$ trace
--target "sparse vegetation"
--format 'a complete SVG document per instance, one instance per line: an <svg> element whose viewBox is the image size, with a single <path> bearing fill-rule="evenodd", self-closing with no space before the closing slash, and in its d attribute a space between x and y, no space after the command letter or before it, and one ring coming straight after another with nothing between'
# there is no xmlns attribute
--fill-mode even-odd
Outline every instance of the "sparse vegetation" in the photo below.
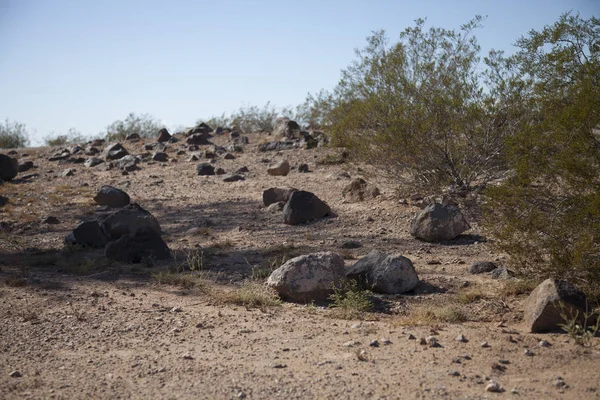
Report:
<svg viewBox="0 0 600 400"><path fill-rule="evenodd" d="M15 148L24 147L28 146L29 142L28 133L25 124L20 123L15 121L12 122L7 119L0 126L0 149Z"/></svg>
<svg viewBox="0 0 600 400"><path fill-rule="evenodd" d="M62 134L54 135L52 134L47 136L43 139L46 146L63 146L67 145L80 144L85 142L89 139L74 128L70 128L66 134Z"/></svg>
<svg viewBox="0 0 600 400"><path fill-rule="evenodd" d="M373 309L373 303L371 299L371 292L367 290L362 290L356 281L352 280L349 280L344 282L340 285L334 288L334 293L329 296L331 302L330 306L332 309L330 316L341 319L362 319L366 313Z"/></svg>
<svg viewBox="0 0 600 400"><path fill-rule="evenodd" d="M152 273L151 276L154 281L159 284L168 285L179 286L186 289L199 288L206 288L206 281L202 274L186 273L180 273L168 271L161 271L156 273Z"/></svg>
<svg viewBox="0 0 600 400"><path fill-rule="evenodd" d="M240 287L229 292L223 293L222 298L224 302L243 306L249 309L252 308L258 308L264 311L268 308L281 305L281 302L276 292L272 289L262 284L256 282L248 281L243 283Z"/></svg>
<svg viewBox="0 0 600 400"><path fill-rule="evenodd" d="M149 114L136 115L135 113L131 113L123 120L117 120L107 127L105 138L108 141L123 141L128 135L136 133L143 137L153 138L158 136L159 130L164 127L161 123Z"/></svg>
<svg viewBox="0 0 600 400"><path fill-rule="evenodd" d="M593 338L597 335L600 330L600 315L597 313L590 313L588 309L583 315L582 319L578 311L575 311L574 315L561 301L559 307L561 311L560 315L564 322L563 324L560 324L561 328L574 340L576 344L583 346L591 346L593 342ZM593 321L595 318L595 324Z"/></svg>
<svg viewBox="0 0 600 400"><path fill-rule="evenodd" d="M399 318L398 323L402 325L410 326L439 323L460 323L468 321L469 319L467 312L461 307L451 304L449 305L440 305L436 306L430 305L422 305L411 308L408 314Z"/></svg>
<svg viewBox="0 0 600 400"><path fill-rule="evenodd" d="M537 281L529 279L510 279L505 282L500 291L500 297L509 297L527 294L534 290L539 283Z"/></svg>

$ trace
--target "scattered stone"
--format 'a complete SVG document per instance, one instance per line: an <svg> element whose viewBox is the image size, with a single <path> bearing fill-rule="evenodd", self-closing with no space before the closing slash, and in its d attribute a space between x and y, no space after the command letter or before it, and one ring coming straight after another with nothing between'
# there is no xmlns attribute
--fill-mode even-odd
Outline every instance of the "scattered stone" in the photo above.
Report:
<svg viewBox="0 0 600 400"><path fill-rule="evenodd" d="M26 161L23 163L18 165L18 171L19 173L28 171L29 170L35 167L33 161Z"/></svg>
<svg viewBox="0 0 600 400"><path fill-rule="evenodd" d="M43 224L59 224L60 222L57 217L53 216L48 216L44 218L42 218L40 222Z"/></svg>
<svg viewBox="0 0 600 400"><path fill-rule="evenodd" d="M168 157L167 153L163 152L157 152L153 154L152 159L154 161L162 162L166 162L168 161Z"/></svg>
<svg viewBox="0 0 600 400"><path fill-rule="evenodd" d="M241 181L245 180L245 177L242 175L237 174L233 174L228 176L223 179L223 182L232 182Z"/></svg>
<svg viewBox="0 0 600 400"><path fill-rule="evenodd" d="M203 176L211 175L215 175L215 170L214 166L209 163L201 163L196 166L196 170L198 175Z"/></svg>
<svg viewBox="0 0 600 400"><path fill-rule="evenodd" d="M325 301L332 292L333 294L333 288L337 285L345 278L344 269L344 259L338 254L330 252L320 252L301 256L291 259L274 271L269 277L267 281L267 285L273 288L285 299L298 302Z"/></svg>
<svg viewBox="0 0 600 400"><path fill-rule="evenodd" d="M11 372L10 371L9 376L14 378L18 378L22 377L22 375L20 371L16 370Z"/></svg>
<svg viewBox="0 0 600 400"><path fill-rule="evenodd" d="M105 158L108 160L117 160L122 158L129 154L129 152L119 143L114 143L114 144L107 146L105 150Z"/></svg>
<svg viewBox="0 0 600 400"><path fill-rule="evenodd" d="M285 224L294 225L324 217L332 211L329 206L312 193L307 191L294 191L290 196L283 210L284 220Z"/></svg>
<svg viewBox="0 0 600 400"><path fill-rule="evenodd" d="M494 279L509 279L514 277L515 273L512 271L504 267L499 267L492 271L491 276Z"/></svg>
<svg viewBox="0 0 600 400"><path fill-rule="evenodd" d="M220 167L216 169L215 172L216 175L225 175L226 173L226 172L222 167L221 169Z"/></svg>
<svg viewBox="0 0 600 400"><path fill-rule="evenodd" d="M279 212L282 211L285 205L285 203L283 202L276 202L278 203L273 203L269 205L266 209L266 211L267 211L274 214Z"/></svg>
<svg viewBox="0 0 600 400"><path fill-rule="evenodd" d="M466 343L468 342L468 338L467 340L466 338L463 334L459 334L455 339L457 341L462 343Z"/></svg>
<svg viewBox="0 0 600 400"><path fill-rule="evenodd" d="M55 161L64 160L70 157L70 153L69 150L63 149L53 154L48 160L51 161Z"/></svg>
<svg viewBox="0 0 600 400"><path fill-rule="evenodd" d="M130 203L130 196L125 192L117 188L107 185L103 185L99 190L97 194L93 198L96 203L101 206L106 206L114 208L118 208L126 206Z"/></svg>
<svg viewBox="0 0 600 400"><path fill-rule="evenodd" d="M208 145L213 144L208 140L210 136L209 134L208 136L205 134L200 133L196 134L193 134L186 139L186 143L192 145Z"/></svg>
<svg viewBox="0 0 600 400"><path fill-rule="evenodd" d="M299 173L306 173L310 172L308 164L304 163L298 165L297 169Z"/></svg>
<svg viewBox="0 0 600 400"><path fill-rule="evenodd" d="M120 169L124 171L131 172L136 170L140 168L136 165L139 164L140 160L139 158L128 154L115 161L115 166Z"/></svg>
<svg viewBox="0 0 600 400"><path fill-rule="evenodd" d="M488 342L486 341L485 341L481 343L481 347L484 348L489 348L490 346Z"/></svg>
<svg viewBox="0 0 600 400"><path fill-rule="evenodd" d="M108 243L109 239L100 226L97 221L83 221L65 238L65 244L78 245L95 248L102 248Z"/></svg>
<svg viewBox="0 0 600 400"><path fill-rule="evenodd" d="M183 359L188 360L194 360L194 357L192 355L188 354L184 354L182 357Z"/></svg>
<svg viewBox="0 0 600 400"><path fill-rule="evenodd" d="M191 162L194 161L198 161L200 159L196 154L192 154L194 155L191 155L189 159L187 160Z"/></svg>
<svg viewBox="0 0 600 400"><path fill-rule="evenodd" d="M420 345L427 345L427 340L425 338L421 338L419 342Z"/></svg>
<svg viewBox="0 0 600 400"><path fill-rule="evenodd" d="M361 286L372 288L373 291L381 293L394 294L404 293L412 290L417 286L420 281L412 263L410 259L398 254L394 255L389 255L374 249L364 257L359 260L347 271L346 276L350 279L356 280Z"/></svg>
<svg viewBox="0 0 600 400"><path fill-rule="evenodd" d="M249 167L244 166L242 167L241 167L233 173L238 174L243 174L248 173L250 172L248 168Z"/></svg>
<svg viewBox="0 0 600 400"><path fill-rule="evenodd" d="M157 260L162 260L171 258L171 253L169 248L156 231L150 227L140 227L132 234L127 234L123 235L118 239L107 244L105 248L105 256L107 259L124 262L133 263L141 262L146 258Z"/></svg>
<svg viewBox="0 0 600 400"><path fill-rule="evenodd" d="M298 190L294 188L285 187L280 188L270 188L264 191L262 197L264 206L269 206L274 203L283 202L284 204L288 201L290 197L293 192Z"/></svg>
<svg viewBox="0 0 600 400"><path fill-rule="evenodd" d="M569 317L578 317L579 323L583 325L587 302L585 295L579 289L569 282L565 280L547 279L532 291L525 305L525 311L524 320L528 328L532 333L536 333L561 330L561 324L565 323L564 319L560 314L565 314Z"/></svg>
<svg viewBox="0 0 600 400"><path fill-rule="evenodd" d="M428 336L425 340L427 345L430 347L441 347L441 346L438 341L438 339L434 336Z"/></svg>
<svg viewBox="0 0 600 400"><path fill-rule="evenodd" d="M233 155L234 154L229 153L225 153L223 156L224 159L227 160L233 160L237 158Z"/></svg>
<svg viewBox="0 0 600 400"><path fill-rule="evenodd" d="M559 389L566 389L569 387L568 385L562 377L558 376L553 380L552 385L553 386Z"/></svg>
<svg viewBox="0 0 600 400"><path fill-rule="evenodd" d="M278 369L282 369L287 368L287 365L286 364L276 363L272 365L272 368Z"/></svg>
<svg viewBox="0 0 600 400"><path fill-rule="evenodd" d="M161 228L155 217L136 203L131 203L126 206L114 211L98 216L103 230L113 241L124 235L133 234L139 229L144 227L148 227L152 229L160 236L161 232Z"/></svg>
<svg viewBox="0 0 600 400"><path fill-rule="evenodd" d="M382 344L384 345L388 345L392 344L392 341L391 340L386 338L382 338L381 341Z"/></svg>
<svg viewBox="0 0 600 400"><path fill-rule="evenodd" d="M470 228L470 226L466 220L458 207L450 205L444 205L437 203L432 203L416 214L412 222L410 231L411 235L419 239L430 242L451 240Z"/></svg>
<svg viewBox="0 0 600 400"><path fill-rule="evenodd" d="M379 341L378 340L374 340L372 341L371 341L369 345L371 346L369 347L379 347L380 345Z"/></svg>
<svg viewBox="0 0 600 400"><path fill-rule="evenodd" d="M158 142L160 143L167 142L172 138L172 136L168 131L166 128L161 128L158 133L157 143Z"/></svg>
<svg viewBox="0 0 600 400"><path fill-rule="evenodd" d="M530 357L535 355L534 352L529 349L525 349L524 351L524 355L526 356L530 356Z"/></svg>
<svg viewBox="0 0 600 400"><path fill-rule="evenodd" d="M65 169L61 174L62 177L69 177L74 175L76 171L75 169Z"/></svg>
<svg viewBox="0 0 600 400"><path fill-rule="evenodd" d="M103 163L105 162L101 159L96 157L91 157L84 162L84 165L89 168Z"/></svg>
<svg viewBox="0 0 600 400"><path fill-rule="evenodd" d="M358 241L348 241L344 242L339 246L343 249L356 249L362 247L362 243Z"/></svg>
<svg viewBox="0 0 600 400"><path fill-rule="evenodd" d="M283 160L271 166L267 169L267 173L272 176L285 176L289 173L290 169L290 165L288 161L287 160Z"/></svg>
<svg viewBox="0 0 600 400"><path fill-rule="evenodd" d="M407 338L409 339L407 340L416 340L416 338L413 334L409 334Z"/></svg>
<svg viewBox="0 0 600 400"><path fill-rule="evenodd" d="M362 343L356 340L351 340L344 343L343 344L344 347L352 347L357 346L361 344Z"/></svg>
<svg viewBox="0 0 600 400"><path fill-rule="evenodd" d="M539 342L539 346L542 347L551 347L552 345L546 340L542 340Z"/></svg>
<svg viewBox="0 0 600 400"><path fill-rule="evenodd" d="M495 263L487 261L478 261L471 264L471 265L468 270L469 273L474 274L479 274L491 272L497 269L497 265Z"/></svg>
<svg viewBox="0 0 600 400"><path fill-rule="evenodd" d="M288 139L292 139L298 137L301 129L298 123L288 118L283 117L281 118L277 118L275 127L273 132L274 136L284 137Z"/></svg>
<svg viewBox="0 0 600 400"><path fill-rule="evenodd" d="M361 202L370 199L372 199L380 195L380 192L378 188L368 183L361 178L356 178L349 183L342 191L343 197L349 202Z"/></svg>
<svg viewBox="0 0 600 400"><path fill-rule="evenodd" d="M486 386L486 390L487 392L500 393L504 391L504 390L501 386L501 385L494 381L490 381L488 385Z"/></svg>
<svg viewBox="0 0 600 400"><path fill-rule="evenodd" d="M459 372L455 370L450 370L452 371L449 371L448 375L451 376L456 377L460 376L460 373Z"/></svg>
<svg viewBox="0 0 600 400"><path fill-rule="evenodd" d="M9 203L7 202L9 201L8 197L7 197L0 195L0 207L2 207Z"/></svg>

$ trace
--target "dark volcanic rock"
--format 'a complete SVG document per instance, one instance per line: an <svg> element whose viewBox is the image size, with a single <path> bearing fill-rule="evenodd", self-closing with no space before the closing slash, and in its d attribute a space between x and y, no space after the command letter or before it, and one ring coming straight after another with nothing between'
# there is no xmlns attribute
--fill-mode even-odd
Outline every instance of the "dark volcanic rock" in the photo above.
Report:
<svg viewBox="0 0 600 400"><path fill-rule="evenodd" d="M166 128L162 128L161 130L160 128L158 139L157 137L157 142L168 142L172 137L172 136L168 131Z"/></svg>
<svg viewBox="0 0 600 400"><path fill-rule="evenodd" d="M143 227L149 227L154 230L160 235L161 233L161 228L155 217L136 203L130 203L130 204L115 211L99 215L98 218L103 231L113 240L115 240L126 234L133 234L139 229Z"/></svg>
<svg viewBox="0 0 600 400"><path fill-rule="evenodd" d="M118 240L108 243L105 248L105 257L111 260L133 263L140 262L146 258L158 260L170 259L171 255L170 250L159 234L154 229L147 227L140 227L135 233L122 235Z"/></svg>
<svg viewBox="0 0 600 400"><path fill-rule="evenodd" d="M196 166L197 174L202 176L207 175L215 175L215 170L214 166L208 163L201 163Z"/></svg>
<svg viewBox="0 0 600 400"><path fill-rule="evenodd" d="M328 214L331 210L329 206L315 195L313 193L305 191L294 191L291 195L283 210L284 220L286 224L294 225L321 218Z"/></svg>
<svg viewBox="0 0 600 400"><path fill-rule="evenodd" d="M108 238L100 226L97 221L86 221L79 224L65 239L65 243L73 245L79 245L96 248L103 248L108 242Z"/></svg>
<svg viewBox="0 0 600 400"><path fill-rule="evenodd" d="M130 203L130 196L125 192L117 188L107 185L103 185L99 190L97 194L93 198L96 203L102 206L106 206L116 208L124 207Z"/></svg>
<svg viewBox="0 0 600 400"><path fill-rule="evenodd" d="M108 160L117 160L122 158L128 155L130 153L119 143L114 143L114 144L107 146L105 150L105 158Z"/></svg>
<svg viewBox="0 0 600 400"><path fill-rule="evenodd" d="M17 159L15 159L3 154L0 154L0 179L5 181L9 181L16 177L19 171L19 167Z"/></svg>
<svg viewBox="0 0 600 400"><path fill-rule="evenodd" d="M268 206L274 203L281 202L286 203L290 197L293 192L297 191L297 189L288 187L282 188L270 188L264 191L263 192L263 202L264 206Z"/></svg>

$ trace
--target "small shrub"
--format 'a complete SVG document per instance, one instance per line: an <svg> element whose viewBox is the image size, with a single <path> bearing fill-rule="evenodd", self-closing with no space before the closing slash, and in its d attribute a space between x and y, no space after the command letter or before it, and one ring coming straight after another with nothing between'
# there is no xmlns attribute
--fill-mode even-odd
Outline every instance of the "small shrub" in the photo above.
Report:
<svg viewBox="0 0 600 400"><path fill-rule="evenodd" d="M516 296L521 295L528 294L536 288L538 284L536 281L528 279L513 279L506 281L500 291L500 296L503 297Z"/></svg>
<svg viewBox="0 0 600 400"><path fill-rule="evenodd" d="M86 142L88 138L84 136L78 131L74 128L70 128L66 134L51 135L47 136L43 139L46 146L62 146L69 145L78 144Z"/></svg>
<svg viewBox="0 0 600 400"><path fill-rule="evenodd" d="M258 308L264 311L269 307L279 306L281 302L276 292L272 289L264 285L254 282L244 282L240 288L237 288L223 296L223 300L227 303L239 305L249 308Z"/></svg>
<svg viewBox="0 0 600 400"><path fill-rule="evenodd" d="M574 340L576 344L583 346L590 346L594 337L595 337L600 330L600 315L595 315L596 321L592 326L590 323L594 317L588 310L583 314L583 318L580 317L579 311L575 311L574 315L561 301L558 305L561 311L560 315L564 322L564 323L558 325ZM581 321L583 319L583 324Z"/></svg>
<svg viewBox="0 0 600 400"><path fill-rule="evenodd" d="M105 138L108 141L123 141L128 135L136 133L143 137L153 138L158 136L159 130L164 127L161 123L149 114L136 115L135 113L131 113L123 120L117 120L107 127Z"/></svg>
<svg viewBox="0 0 600 400"><path fill-rule="evenodd" d="M339 286L334 288L334 293L329 296L329 300L332 302L329 306L333 309L331 315L336 318L343 319L362 319L365 314L373 309L373 303L371 299L371 292L367 290L362 290L356 281L352 280L347 280Z"/></svg>
<svg viewBox="0 0 600 400"><path fill-rule="evenodd" d="M2 125L0 123L0 148L15 148L24 147L28 146L29 142L28 135L25 125L14 121L10 122L7 118Z"/></svg>
<svg viewBox="0 0 600 400"><path fill-rule="evenodd" d="M206 282L202 274L187 274L177 273L169 271L162 271L160 272L151 274L152 279L158 284L167 285L179 286L185 289L200 288L206 288Z"/></svg>

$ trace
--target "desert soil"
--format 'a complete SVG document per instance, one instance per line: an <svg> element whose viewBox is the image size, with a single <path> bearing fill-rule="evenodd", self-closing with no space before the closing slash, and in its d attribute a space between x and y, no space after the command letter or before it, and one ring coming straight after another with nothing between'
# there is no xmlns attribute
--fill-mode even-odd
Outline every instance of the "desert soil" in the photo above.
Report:
<svg viewBox="0 0 600 400"><path fill-rule="evenodd" d="M410 221L420 204L399 201L395 184L365 165L319 163L337 150L325 148L259 153L256 146L272 137L253 133L243 153L236 153L236 160L217 159L215 166L232 172L245 165L249 170L244 181L224 183L221 176L197 176L194 162L187 161L190 154L175 155L182 142L169 146L170 163L141 163L141 169L124 176L118 170L46 161L56 148L18 149L19 162L32 160L37 167L0 186L0 192L11 200L0 212L0 397L5 399L38 398L67 399L165 398L246 399L296 398L301 399L399 399L458 398L580 399L600 397L600 352L595 338L586 346L577 345L565 334L529 334L521 321L526 294L514 295L507 288L516 283L466 272L473 261L507 262L505 255L495 252L474 214L464 210L473 228L467 234L447 243L423 243L409 236ZM250 281L260 284L271 269L292 256L320 251L336 251L343 255L348 266L373 249L401 253L412 260L422 282L414 293L395 296L375 295L376 311L348 320L328 306L284 303L278 306L239 306L225 299ZM63 239L79 222L92 218L96 206L91 198L102 184L118 186L157 218L163 228L165 240L177 258L152 265L125 265L105 262L101 251L79 251L63 247ZM310 191L329 204L337 215L295 227L283 223L282 213L269 213L262 205L262 191L283 185ZM381 197L351 204L341 194L351 177L362 177L381 188ZM311 173L292 172L286 177L267 175L268 162L286 158L292 166L308 163ZM176 272L188 255L203 255L202 265L194 271ZM143 154L143 142L123 143L132 154ZM171 284L176 276L193 277L196 286ZM435 337L440 347L420 345L420 338ZM496 393L485 391L491 380L498 383L503 391ZM362 243L358 249L341 249L348 240ZM59 224L41 223L46 216L57 216ZM60 176L65 168L75 168L74 176ZM217 145L227 144L226 136L214 138ZM455 340L462 333L468 342ZM551 346L539 346L542 339Z"/></svg>

